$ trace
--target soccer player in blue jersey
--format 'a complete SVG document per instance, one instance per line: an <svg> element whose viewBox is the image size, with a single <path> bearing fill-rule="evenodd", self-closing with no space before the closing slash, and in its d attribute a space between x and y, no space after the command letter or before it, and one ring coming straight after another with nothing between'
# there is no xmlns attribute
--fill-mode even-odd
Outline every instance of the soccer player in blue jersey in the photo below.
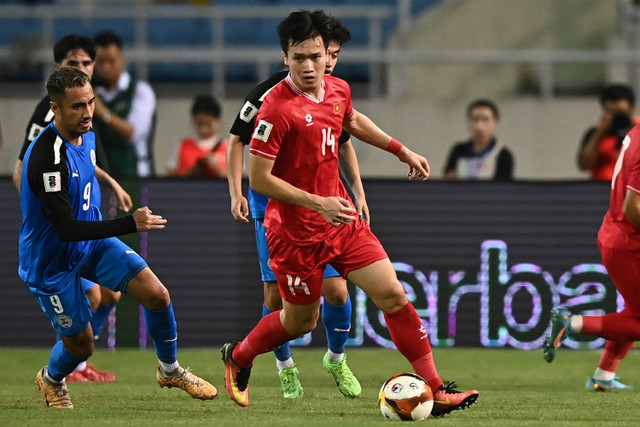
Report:
<svg viewBox="0 0 640 427"><path fill-rule="evenodd" d="M196 399L214 399L218 393L215 387L179 365L177 358L177 327L169 293L143 259L114 236L165 228L166 220L158 215L153 215L147 206L139 208L131 215L116 219L103 221L99 208L92 202L95 175L108 182L114 180L96 165L95 148L95 135L91 129L95 98L88 76L75 68L63 67L49 75L46 85L55 119L39 135L28 148L24 158L21 180L21 199L22 221L19 243L20 260L19 275L25 281L61 339L52 347L48 364L36 373L36 382L48 407L73 409L64 378L92 354L94 346L89 302L81 286L81 277L100 283L112 290L125 292L143 305L147 330L154 343L159 361L156 377L160 387L180 387Z"/></svg>
<svg viewBox="0 0 640 427"><path fill-rule="evenodd" d="M254 88L245 99L245 103L232 125L227 154L227 164L232 214L238 222L248 222L247 218L249 207L255 222L256 238L264 293L263 316L282 308L282 303L275 275L269 265L269 250L267 244L266 230L263 224L265 208L269 199L249 188L248 200L243 196L241 187L244 147L250 143L255 125L254 119L265 97L273 87L282 81L287 75L289 71L283 71L274 75ZM354 398L360 395L362 390L359 382L346 363L345 347L351 324L351 302L345 280L330 264L323 274L323 291L322 318L327 334L328 350L323 359L323 365L332 375L341 393L347 397ZM369 221L369 213L361 180L356 155L348 132L343 131L339 139L339 151L343 176L347 181L355 197L354 202L359 213L365 220ZM300 381L298 369L292 358L288 342L274 351L284 398L299 398L303 396L303 388ZM320 10L315 14L322 14L332 38L328 51L328 60L325 70L325 74L331 74L336 64L342 45L351 39L350 31L337 19L326 15Z"/></svg>
<svg viewBox="0 0 640 427"><path fill-rule="evenodd" d="M58 69L64 66L71 66L78 69L86 74L91 78L94 70L96 54L94 42L90 37L76 34L69 34L57 41L53 47L54 67ZM83 287L90 301L93 315L91 321L95 341L97 340L109 315L120 299L122 293L113 291L84 279L82 279ZM49 97L45 95L40 101L33 112L26 129L22 147L13 172L13 182L20 193L20 187L24 156L30 144L45 127L53 120L54 114L51 110ZM66 378L66 382L111 382L116 381L116 376L109 372L96 369L91 363L83 362ZM132 206L131 196L118 186L113 189L119 208L128 212ZM106 154L96 133L96 152L97 164L108 173L108 165L106 161ZM96 206L100 207L101 201L100 188L96 180L92 195Z"/></svg>

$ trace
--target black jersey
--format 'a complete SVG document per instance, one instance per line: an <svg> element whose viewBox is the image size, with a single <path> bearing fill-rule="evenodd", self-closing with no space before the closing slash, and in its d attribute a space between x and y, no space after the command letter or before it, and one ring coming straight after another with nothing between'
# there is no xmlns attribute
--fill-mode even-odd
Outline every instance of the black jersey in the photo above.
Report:
<svg viewBox="0 0 640 427"><path fill-rule="evenodd" d="M54 114L50 107L50 101L48 96L44 96L40 101L36 107L27 126L23 143L19 156L19 160L23 160L27 150L32 141L39 135L41 131L45 129L54 118ZM110 171L104 150L99 135L95 134L96 156L97 165L102 169L108 173L110 173Z"/></svg>
<svg viewBox="0 0 640 427"><path fill-rule="evenodd" d="M239 136L241 142L245 145L249 145L255 126L255 117L263 102L268 93L288 75L289 71L285 70L275 74L252 89L246 97L245 102L235 119L230 131L230 133ZM341 144L349 140L351 137L349 133L343 130L338 141Z"/></svg>

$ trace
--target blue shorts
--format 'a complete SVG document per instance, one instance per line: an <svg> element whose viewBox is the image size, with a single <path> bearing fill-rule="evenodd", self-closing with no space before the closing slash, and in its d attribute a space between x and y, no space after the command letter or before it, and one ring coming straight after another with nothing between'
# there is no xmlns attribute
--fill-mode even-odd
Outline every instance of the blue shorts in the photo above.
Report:
<svg viewBox="0 0 640 427"><path fill-rule="evenodd" d="M84 289L85 282L97 283L114 291L126 291L126 287L130 280L142 270L147 267L146 261L119 239L114 237L93 241L91 251L83 261L78 271L62 275L60 281L54 286L56 293L45 295L36 288L29 286L44 312L48 315L55 331L62 335L69 336L75 335L83 331L87 326L91 318L90 304Z"/></svg>
<svg viewBox="0 0 640 427"><path fill-rule="evenodd" d="M270 265L269 260L270 256L267 242L266 229L263 224L263 220L255 219L255 228L257 248L258 251L260 268L263 282L276 282L277 280L275 275ZM339 277L340 275L331 265L327 265L323 274L323 278Z"/></svg>

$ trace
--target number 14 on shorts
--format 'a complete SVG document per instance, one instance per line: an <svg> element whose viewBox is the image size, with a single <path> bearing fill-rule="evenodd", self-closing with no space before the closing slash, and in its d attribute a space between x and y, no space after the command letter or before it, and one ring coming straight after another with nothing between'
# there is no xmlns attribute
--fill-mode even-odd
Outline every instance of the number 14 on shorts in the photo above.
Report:
<svg viewBox="0 0 640 427"><path fill-rule="evenodd" d="M290 291L292 295L296 295L296 290L300 291L301 289L307 295L311 294L306 283L302 281L300 277L298 276L293 277L293 276L287 274L286 277L287 277L288 285Z"/></svg>

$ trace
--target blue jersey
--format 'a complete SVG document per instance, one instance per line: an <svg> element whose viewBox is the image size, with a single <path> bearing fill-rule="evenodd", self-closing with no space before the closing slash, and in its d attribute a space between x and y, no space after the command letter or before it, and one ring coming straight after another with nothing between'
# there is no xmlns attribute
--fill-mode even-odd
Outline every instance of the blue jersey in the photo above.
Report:
<svg viewBox="0 0 640 427"><path fill-rule="evenodd" d="M76 274L83 260L91 251L93 240L63 242L54 229L50 217L71 212L74 219L82 221L100 221L102 217L96 201L95 168L96 161L95 146L95 135L92 130L82 135L82 143L78 146L68 143L51 122L31 144L25 153L21 182L21 199L22 221L19 243L20 260L19 275L28 284L44 294L54 293L56 284L65 282L65 276Z"/></svg>

